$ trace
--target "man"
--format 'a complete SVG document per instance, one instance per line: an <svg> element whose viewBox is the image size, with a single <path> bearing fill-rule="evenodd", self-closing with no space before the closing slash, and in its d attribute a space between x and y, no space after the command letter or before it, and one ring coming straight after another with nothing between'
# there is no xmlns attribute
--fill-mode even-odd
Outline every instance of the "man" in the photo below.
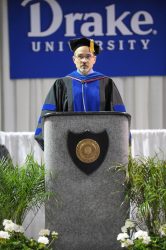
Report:
<svg viewBox="0 0 166 250"><path fill-rule="evenodd" d="M96 57L100 52L100 47L91 39L90 39L84 37L82 38L70 40L69 44L70 48L74 53L73 57L73 61L77 69L65 77L57 79L51 88L46 98L45 102L43 106L42 111L35 134L35 138L38 142L42 149L44 150L43 129L43 125L42 118L44 114L52 112L62 112L67 111L82 112L105 111L116 111L125 112L125 108L120 95L112 79L100 73L93 70L93 67L96 62Z"/></svg>

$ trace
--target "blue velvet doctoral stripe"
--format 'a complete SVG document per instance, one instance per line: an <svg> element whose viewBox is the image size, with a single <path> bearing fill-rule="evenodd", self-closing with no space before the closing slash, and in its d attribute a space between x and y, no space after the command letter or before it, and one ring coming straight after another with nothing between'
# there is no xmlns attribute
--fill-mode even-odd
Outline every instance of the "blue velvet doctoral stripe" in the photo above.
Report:
<svg viewBox="0 0 166 250"><path fill-rule="evenodd" d="M73 91L73 102L74 110L75 112L90 111L100 111L100 97L99 84L99 80L94 81L89 83L81 83L77 80L73 79L72 83L73 83L72 87ZM83 101L84 99L84 103L83 105Z"/></svg>
<svg viewBox="0 0 166 250"><path fill-rule="evenodd" d="M48 110L49 111L56 111L56 105L52 104L44 104L42 108L42 111Z"/></svg>
<svg viewBox="0 0 166 250"><path fill-rule="evenodd" d="M42 131L42 128L37 128L35 132L35 136L39 135Z"/></svg>
<svg viewBox="0 0 166 250"><path fill-rule="evenodd" d="M117 112L126 112L126 109L124 105L122 104L118 104L113 106L113 110Z"/></svg>

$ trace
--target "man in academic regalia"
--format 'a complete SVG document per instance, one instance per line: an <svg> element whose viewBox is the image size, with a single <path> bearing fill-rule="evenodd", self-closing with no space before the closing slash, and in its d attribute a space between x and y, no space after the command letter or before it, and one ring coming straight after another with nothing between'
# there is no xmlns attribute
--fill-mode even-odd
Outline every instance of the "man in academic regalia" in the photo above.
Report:
<svg viewBox="0 0 166 250"><path fill-rule="evenodd" d="M54 112L66 112L68 111L81 112L110 111L125 112L125 107L123 103L122 99L116 86L112 79L92 69L96 61L96 57L100 52L100 48L94 40L83 37L84 38L74 39L69 41L70 48L74 53L73 57L73 61L76 66L77 70L74 71L66 76L62 78L57 79L51 88L46 98L44 105L43 104L41 115L39 119L37 128L35 132L35 138L38 142L42 149L44 150L43 125L42 116L47 113Z"/></svg>

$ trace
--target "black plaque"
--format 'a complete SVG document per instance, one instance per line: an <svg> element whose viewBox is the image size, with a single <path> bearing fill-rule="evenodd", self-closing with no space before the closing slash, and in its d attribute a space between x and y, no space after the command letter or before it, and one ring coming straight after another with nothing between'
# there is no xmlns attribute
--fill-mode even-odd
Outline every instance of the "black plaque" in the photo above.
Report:
<svg viewBox="0 0 166 250"><path fill-rule="evenodd" d="M81 133L75 133L71 131L68 132L67 143L69 153L72 159L75 164L79 169L87 174L91 174L93 171L97 170L102 163L106 155L108 150L109 140L106 130L103 131L99 133L95 133L90 131L85 131Z"/></svg>

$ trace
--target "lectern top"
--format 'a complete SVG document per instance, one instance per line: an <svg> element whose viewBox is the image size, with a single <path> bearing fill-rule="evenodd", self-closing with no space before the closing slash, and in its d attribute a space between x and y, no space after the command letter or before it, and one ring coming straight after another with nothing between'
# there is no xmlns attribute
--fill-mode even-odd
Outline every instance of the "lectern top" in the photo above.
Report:
<svg viewBox="0 0 166 250"><path fill-rule="evenodd" d="M130 121L131 119L131 115L125 112L121 112L109 111L101 111L99 112L49 112L43 115L44 118L52 116L79 116L92 115L90 116L95 115L113 115L126 116Z"/></svg>

